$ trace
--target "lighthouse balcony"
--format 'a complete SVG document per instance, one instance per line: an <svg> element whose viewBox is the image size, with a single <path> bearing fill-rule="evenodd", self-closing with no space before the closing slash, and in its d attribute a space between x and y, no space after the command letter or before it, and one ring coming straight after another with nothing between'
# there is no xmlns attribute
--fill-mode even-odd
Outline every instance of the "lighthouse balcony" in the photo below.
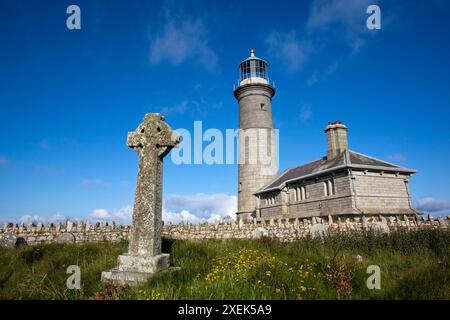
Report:
<svg viewBox="0 0 450 320"><path fill-rule="evenodd" d="M239 86L245 85L248 84L269 84L269 83L268 79L257 77L251 77L243 79L239 82Z"/></svg>

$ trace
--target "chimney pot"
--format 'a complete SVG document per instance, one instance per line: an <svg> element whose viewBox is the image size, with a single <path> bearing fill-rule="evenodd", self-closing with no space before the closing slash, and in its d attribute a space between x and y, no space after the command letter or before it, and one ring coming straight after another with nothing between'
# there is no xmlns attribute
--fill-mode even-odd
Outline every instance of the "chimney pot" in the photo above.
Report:
<svg viewBox="0 0 450 320"><path fill-rule="evenodd" d="M327 138L328 145L327 154L327 159L330 160L337 157L344 151L348 149L348 145L347 132L348 128L340 121L335 121L333 122L328 122L326 129L325 127L325 131Z"/></svg>

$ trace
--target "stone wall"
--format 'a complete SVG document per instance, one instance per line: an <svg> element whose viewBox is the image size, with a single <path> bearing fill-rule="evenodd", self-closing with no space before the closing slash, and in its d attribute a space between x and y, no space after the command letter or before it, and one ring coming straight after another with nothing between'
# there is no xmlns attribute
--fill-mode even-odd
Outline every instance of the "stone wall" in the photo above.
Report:
<svg viewBox="0 0 450 320"><path fill-rule="evenodd" d="M411 199L407 183L409 176L400 174L390 173L369 172L357 171L353 171L356 199L355 199L357 208L362 212L367 214L380 213L380 214L387 213L395 214L396 213L405 213L411 211Z"/></svg>
<svg viewBox="0 0 450 320"><path fill-rule="evenodd" d="M162 231L163 237L173 239L203 240L212 239L251 239L265 236L282 241L294 241L309 236L313 237L324 233L357 232L373 230L385 233L399 229L410 230L432 228L450 229L450 216L435 219L429 214L427 221L420 217L395 216L389 217L380 216L368 217L339 217L334 219L330 216L325 218L316 217L301 219L279 219L244 221L224 221L212 224L164 224ZM114 242L128 240L130 226L118 226L114 223L93 224L85 223L76 224L69 221L62 225L37 225L19 226L9 223L0 229L0 245L14 247L18 238L22 238L30 245L60 242L65 243L80 243L110 241Z"/></svg>
<svg viewBox="0 0 450 320"><path fill-rule="evenodd" d="M0 245L10 246L14 246L16 240L12 239L11 235L13 235L15 239L23 237L28 245L56 243L78 243L99 242L106 241L117 242L128 239L128 236L130 227L117 225L114 222L110 223L97 223L92 225L89 222L75 223L70 220L63 224L54 224L42 225L44 224L15 225L11 223L6 223L3 228L0 228ZM11 239L7 244L6 236Z"/></svg>
<svg viewBox="0 0 450 320"><path fill-rule="evenodd" d="M298 240L310 236L314 237L327 232L334 233L359 232L373 230L385 233L400 229L413 230L419 229L434 228L450 229L450 217L435 219L430 215L429 220L425 220L421 217L413 218L405 216L400 218L399 216L393 217L354 217L346 218L342 217L334 218L330 216L326 218L315 217L302 219L275 219L246 222L241 220L237 222L233 221L222 222L214 224L206 224L192 225L188 224L168 225L164 226L163 231L164 236L168 238L175 239L205 240L210 239L228 239L232 238L247 239L258 238L264 236L286 242Z"/></svg>

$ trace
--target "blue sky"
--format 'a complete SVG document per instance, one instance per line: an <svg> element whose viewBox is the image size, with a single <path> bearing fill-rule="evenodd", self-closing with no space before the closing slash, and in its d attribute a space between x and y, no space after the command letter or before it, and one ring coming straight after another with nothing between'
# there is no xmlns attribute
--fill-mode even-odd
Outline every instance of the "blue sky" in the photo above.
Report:
<svg viewBox="0 0 450 320"><path fill-rule="evenodd" d="M450 3L446 1L352 1L348 0L272 1L32 1L4 0L0 7L0 221L42 221L65 217L77 219L100 218L127 221L133 200L138 160L134 152L126 147L126 133L134 130L147 112L163 112L172 127L192 130L194 120L203 121L203 129L216 128L223 130L237 127L237 103L233 96L233 85L238 79L237 64L248 56L250 48L269 62L269 76L276 82L277 92L273 100L275 125L280 131L280 170L312 160L326 154L326 142L323 130L329 120L342 120L349 128L350 149L418 170L410 184L415 203L421 209L441 214L450 212L450 173L448 166L450 155L450 40ZM210 219L212 215L227 216L236 208L237 165L175 165L167 158L164 170L165 219ZM366 9L372 3L381 7L382 30L368 30ZM81 7L81 30L68 30L66 9L71 3Z"/></svg>

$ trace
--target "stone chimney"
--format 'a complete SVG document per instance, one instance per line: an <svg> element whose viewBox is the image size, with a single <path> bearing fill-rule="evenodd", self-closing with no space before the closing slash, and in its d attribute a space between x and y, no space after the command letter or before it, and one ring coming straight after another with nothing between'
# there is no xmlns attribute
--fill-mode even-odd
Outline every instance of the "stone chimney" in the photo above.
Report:
<svg viewBox="0 0 450 320"><path fill-rule="evenodd" d="M325 131L327 138L328 147L327 154L327 159L329 160L334 158L340 155L343 151L348 149L347 131L348 129L343 123L339 121L329 122L326 128L325 127Z"/></svg>

